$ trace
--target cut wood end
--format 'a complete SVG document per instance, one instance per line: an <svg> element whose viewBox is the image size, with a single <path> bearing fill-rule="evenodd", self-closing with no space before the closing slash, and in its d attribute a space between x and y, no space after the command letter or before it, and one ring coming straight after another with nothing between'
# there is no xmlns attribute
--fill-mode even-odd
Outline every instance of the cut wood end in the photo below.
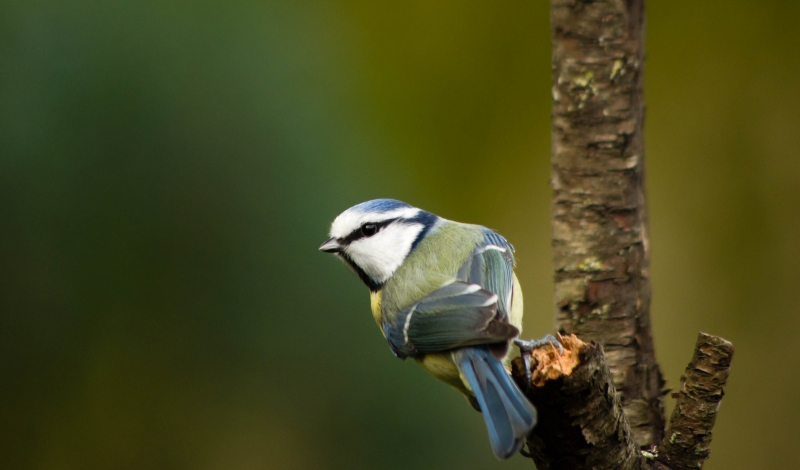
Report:
<svg viewBox="0 0 800 470"><path fill-rule="evenodd" d="M575 367L580 363L579 354L587 344L579 339L574 334L567 336L563 336L559 334L558 338L564 349L563 353L560 353L559 349L553 346L537 348L532 353L532 385L535 387L540 387L544 385L546 381L556 379L562 376L570 376Z"/></svg>

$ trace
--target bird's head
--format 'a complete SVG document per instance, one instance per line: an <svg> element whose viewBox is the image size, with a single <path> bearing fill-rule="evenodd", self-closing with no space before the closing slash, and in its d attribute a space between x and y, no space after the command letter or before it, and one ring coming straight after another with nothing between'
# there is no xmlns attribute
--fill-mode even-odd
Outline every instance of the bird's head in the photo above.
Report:
<svg viewBox="0 0 800 470"><path fill-rule="evenodd" d="M375 291L381 288L439 219L436 215L430 213L393 199L376 199L359 204L344 211L332 222L330 233L330 238L319 247L321 251L335 254L357 273L361 279L371 290Z"/></svg>

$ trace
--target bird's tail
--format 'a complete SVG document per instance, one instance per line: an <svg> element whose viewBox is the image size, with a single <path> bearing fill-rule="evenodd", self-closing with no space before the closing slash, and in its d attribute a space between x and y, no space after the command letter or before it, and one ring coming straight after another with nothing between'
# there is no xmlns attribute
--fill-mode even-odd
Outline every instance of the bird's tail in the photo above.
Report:
<svg viewBox="0 0 800 470"><path fill-rule="evenodd" d="M491 445L496 457L500 459L507 459L520 450L527 435L536 423L536 410L512 381L501 361L494 357L487 346L473 346L454 351L454 358L460 372L469 384L481 409L488 431Z"/></svg>

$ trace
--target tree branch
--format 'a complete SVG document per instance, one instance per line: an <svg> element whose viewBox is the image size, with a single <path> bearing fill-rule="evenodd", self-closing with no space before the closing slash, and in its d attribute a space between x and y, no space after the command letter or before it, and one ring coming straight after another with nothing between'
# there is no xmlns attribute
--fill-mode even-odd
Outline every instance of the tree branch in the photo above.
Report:
<svg viewBox="0 0 800 470"><path fill-rule="evenodd" d="M515 358L511 365L511 375L539 412L539 422L528 437L527 442L531 457L539 470L602 470L606 469L635 470L701 470L710 452L711 434L728 377L733 356L733 345L720 337L699 333L693 356L681 381L681 392L672 395L678 399L663 444L650 451L641 451L634 441L631 428L621 406L601 346L595 343L584 343L574 335L559 337L565 353L549 347L534 350L531 360L531 384L527 384L522 358Z"/></svg>
<svg viewBox="0 0 800 470"><path fill-rule="evenodd" d="M621 403L632 429L636 443L643 448L652 448L661 442L664 430L663 381L655 357L649 316L650 294L646 205L644 187L642 74L644 57L644 0L551 0L551 31L553 54L552 175L552 212L555 282L556 321L559 331L601 344Z"/></svg>
<svg viewBox="0 0 800 470"><path fill-rule="evenodd" d="M671 417L666 435L658 453L658 462L668 468L675 470L692 470L701 469L710 452L709 448L712 437L712 431L728 377L734 349L731 343L719 337L699 333L693 357L681 379L681 391L672 395L677 401L675 409Z"/></svg>
<svg viewBox="0 0 800 470"><path fill-rule="evenodd" d="M566 352L562 356L550 348L542 348L535 351L532 360L533 381L527 395L538 411L539 423L528 437L527 445L538 470L643 470L648 468L636 444L618 398L600 345L580 341L574 336L560 338ZM522 390L526 390L524 370L521 359L517 358L512 363L512 373Z"/></svg>
<svg viewBox="0 0 800 470"><path fill-rule="evenodd" d="M536 349L532 362L532 383L528 385L520 358L512 363L512 375L539 412L539 422L526 440L531 456L540 470L582 469L665 470L700 469L708 455L712 428L728 375L733 347L721 338L700 334L693 359L683 379L677 405L666 434L661 374L655 356L649 316L650 293L646 202L644 186L642 73L644 57L644 0L551 0L551 33L553 53L552 174L552 216L556 318L559 331L572 336L562 337L564 356L549 348Z"/></svg>

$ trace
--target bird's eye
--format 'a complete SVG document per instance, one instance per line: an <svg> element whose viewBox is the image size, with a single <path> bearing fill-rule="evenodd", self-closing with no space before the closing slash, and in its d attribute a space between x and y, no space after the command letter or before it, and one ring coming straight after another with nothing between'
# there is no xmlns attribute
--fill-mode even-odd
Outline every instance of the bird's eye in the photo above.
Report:
<svg viewBox="0 0 800 470"><path fill-rule="evenodd" d="M376 225L374 224L366 224L361 227L361 231L364 236L369 237L375 234L378 230Z"/></svg>

